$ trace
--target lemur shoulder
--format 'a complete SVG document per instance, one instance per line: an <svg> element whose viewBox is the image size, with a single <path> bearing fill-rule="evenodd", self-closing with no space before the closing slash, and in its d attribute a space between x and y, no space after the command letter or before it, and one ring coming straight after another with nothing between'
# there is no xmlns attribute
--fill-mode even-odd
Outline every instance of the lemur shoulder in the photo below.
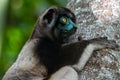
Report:
<svg viewBox="0 0 120 80"><path fill-rule="evenodd" d="M107 40L107 38L96 38L89 40L83 40L76 42L68 44L70 36L74 34L76 31L77 30L76 21L75 15L68 9L67 8L59 7L53 6L55 7L50 7L50 8L44 11L38 19L36 23L35 27L32 34L29 39L24 46L21 51L17 59L13 65L12 65L6 73L3 78L3 80L41 80L45 79L52 80L78 80L78 76L76 70L80 71L79 70L83 69L86 63L92 54L94 50L106 48L112 48L117 47L117 44L112 40Z"/></svg>

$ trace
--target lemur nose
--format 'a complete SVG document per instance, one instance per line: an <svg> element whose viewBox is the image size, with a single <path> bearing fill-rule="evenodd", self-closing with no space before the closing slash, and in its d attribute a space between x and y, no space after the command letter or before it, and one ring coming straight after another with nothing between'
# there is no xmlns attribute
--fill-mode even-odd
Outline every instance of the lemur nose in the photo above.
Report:
<svg viewBox="0 0 120 80"><path fill-rule="evenodd" d="M71 25L72 23L73 28L77 29L78 28L75 23L71 21Z"/></svg>

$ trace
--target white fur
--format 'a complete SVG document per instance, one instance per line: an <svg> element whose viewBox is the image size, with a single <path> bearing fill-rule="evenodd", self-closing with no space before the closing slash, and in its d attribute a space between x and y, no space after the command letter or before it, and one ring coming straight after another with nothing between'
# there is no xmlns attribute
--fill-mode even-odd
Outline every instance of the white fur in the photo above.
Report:
<svg viewBox="0 0 120 80"><path fill-rule="evenodd" d="M63 67L60 69L55 73L51 76L49 80L78 80L78 76L76 71L71 67L70 66L66 66L64 67Z"/></svg>
<svg viewBox="0 0 120 80"><path fill-rule="evenodd" d="M26 43L26 44L23 48L19 55L17 60L16 61L17 64L19 68L26 69L24 70L32 68L40 61L38 59L34 57L35 55L33 51L35 50L33 50L36 44L37 40L36 39L31 41L30 41Z"/></svg>

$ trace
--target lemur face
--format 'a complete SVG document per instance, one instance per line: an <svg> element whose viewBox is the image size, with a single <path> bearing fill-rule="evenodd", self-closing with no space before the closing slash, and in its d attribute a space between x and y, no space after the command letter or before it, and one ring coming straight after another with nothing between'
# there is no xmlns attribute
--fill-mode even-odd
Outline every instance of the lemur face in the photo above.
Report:
<svg viewBox="0 0 120 80"><path fill-rule="evenodd" d="M73 21L69 18L65 16L63 16L59 18L58 27L57 25L58 30L61 30L62 32L66 32L66 33L70 31L70 30L77 29L77 27Z"/></svg>
<svg viewBox="0 0 120 80"><path fill-rule="evenodd" d="M64 43L64 41L68 38L73 34L75 33L77 28L75 24L76 20L75 16L69 9L61 7L52 7L48 9L39 17L37 24L39 24L36 26L40 28L37 29L39 29L41 34L50 38L53 40Z"/></svg>

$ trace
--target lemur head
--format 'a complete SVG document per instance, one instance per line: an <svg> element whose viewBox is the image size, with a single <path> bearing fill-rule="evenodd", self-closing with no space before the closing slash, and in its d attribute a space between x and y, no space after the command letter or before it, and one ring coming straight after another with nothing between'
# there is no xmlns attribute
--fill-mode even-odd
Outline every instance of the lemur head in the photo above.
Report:
<svg viewBox="0 0 120 80"><path fill-rule="evenodd" d="M43 12L43 13L39 18L36 24L35 30L34 31L32 35L32 38L38 37L42 37L51 38L49 39L57 41L63 43L65 43L63 42L71 36L71 35L75 33L77 28L75 24L76 23L76 19L75 16L69 9L61 7L54 7L56 6L52 7Z"/></svg>

